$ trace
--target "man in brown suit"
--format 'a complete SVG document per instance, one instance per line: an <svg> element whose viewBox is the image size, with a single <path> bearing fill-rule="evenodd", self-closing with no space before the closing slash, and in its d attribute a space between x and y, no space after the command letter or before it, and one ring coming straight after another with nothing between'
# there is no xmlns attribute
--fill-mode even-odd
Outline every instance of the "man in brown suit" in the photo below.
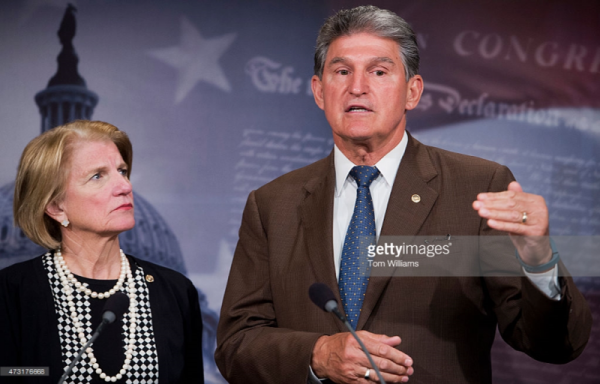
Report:
<svg viewBox="0 0 600 384"><path fill-rule="evenodd" d="M219 322L216 362L229 383L303 383L329 379L335 382L367 383L378 380L371 366L353 338L334 317L320 310L308 299L308 289L313 282L323 282L332 287L338 287L338 272L345 256L344 236L356 213L352 211L360 186L351 176L353 168L375 170L374 181L367 187L377 235L453 235L474 236L510 234L525 269L534 270L525 277L501 277L490 275L475 277L410 277L374 276L366 279L366 291L355 327L387 382L450 383L491 383L490 351L497 325L504 339L512 346L543 362L564 363L578 356L586 345L592 324L589 308L570 278L557 277L557 260L548 238L548 212L542 197L524 193L507 168L495 163L422 145L405 131L407 111L417 107L424 85L418 73L418 53L415 36L406 22L393 13L373 7L361 7L337 13L324 24L318 39L312 88L317 105L323 110L332 128L335 148L327 158L285 175L249 194ZM517 263L513 251L501 259L476 252L453 255L493 271L495 262ZM338 301L345 298L334 288Z"/></svg>

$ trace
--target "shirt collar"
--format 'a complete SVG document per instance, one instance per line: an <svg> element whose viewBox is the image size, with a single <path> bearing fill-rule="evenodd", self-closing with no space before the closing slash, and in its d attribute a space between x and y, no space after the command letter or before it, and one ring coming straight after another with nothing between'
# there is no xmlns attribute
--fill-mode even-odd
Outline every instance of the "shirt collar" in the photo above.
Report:
<svg viewBox="0 0 600 384"><path fill-rule="evenodd" d="M392 186L394 182L399 166L406 149L408 141L408 134L405 132L402 139L398 145L384 156L375 166L377 167L388 186ZM336 188L335 193L336 197L340 196L345 185L349 180L348 178L350 170L355 166L341 151L338 147L334 145L334 160L336 179Z"/></svg>

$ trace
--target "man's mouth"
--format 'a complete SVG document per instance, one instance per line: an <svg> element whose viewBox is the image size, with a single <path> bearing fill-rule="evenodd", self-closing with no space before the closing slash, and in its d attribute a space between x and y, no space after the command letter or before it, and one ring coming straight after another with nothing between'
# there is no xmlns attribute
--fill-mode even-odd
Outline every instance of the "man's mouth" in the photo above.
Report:
<svg viewBox="0 0 600 384"><path fill-rule="evenodd" d="M371 110L361 105L352 105L346 109L346 112L371 112Z"/></svg>

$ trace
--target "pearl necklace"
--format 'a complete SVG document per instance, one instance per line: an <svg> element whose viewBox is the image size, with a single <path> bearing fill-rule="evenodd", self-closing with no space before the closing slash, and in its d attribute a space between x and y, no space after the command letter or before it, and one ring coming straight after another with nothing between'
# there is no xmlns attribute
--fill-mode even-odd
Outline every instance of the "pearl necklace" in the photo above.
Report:
<svg viewBox="0 0 600 384"><path fill-rule="evenodd" d="M135 283L128 260L122 250L120 250L121 262L121 270L119 279L114 287L108 291L100 294L92 291L76 279L68 267L59 248L54 255L54 263L63 287L63 291L66 295L69 308L74 325L73 330L83 346L91 339L91 335L86 335L84 326L77 312L73 297L74 289L75 288L84 293L84 296L102 299L110 297L111 295L120 290L127 278L126 290L130 300L129 310L128 314L129 318L129 332L128 343L125 353L125 360L121 369L115 376L109 376L104 373L100 367L94 355L92 346L88 347L86 351L89 363L100 377L107 382L115 382L121 379L131 367L130 365L135 347L135 342L137 311L136 292Z"/></svg>
<svg viewBox="0 0 600 384"><path fill-rule="evenodd" d="M121 268L120 275L117 282L113 288L103 293L98 293L89 289L75 278L67 266L62 256L61 250L59 247L55 254L55 259L58 259L58 267L63 270L69 282L86 295L95 298L103 299L109 297L116 292L120 290L123 285L128 269L128 262L126 257L122 250L120 250L121 264Z"/></svg>

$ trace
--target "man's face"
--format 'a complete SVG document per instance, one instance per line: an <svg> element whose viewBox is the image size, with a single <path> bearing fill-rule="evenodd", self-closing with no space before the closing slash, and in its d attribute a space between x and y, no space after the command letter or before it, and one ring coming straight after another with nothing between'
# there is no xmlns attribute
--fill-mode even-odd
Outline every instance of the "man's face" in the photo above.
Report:
<svg viewBox="0 0 600 384"><path fill-rule="evenodd" d="M367 33L359 33L348 36L339 37L330 44L325 62L322 79L314 76L312 80L312 88L316 103L325 113L327 119L332 128L334 140L340 148L348 145L361 144L378 148L397 144L402 138L405 127L405 111L415 108L421 96L423 85L421 77L417 75L406 82L404 68L397 43L391 39L383 38Z"/></svg>

